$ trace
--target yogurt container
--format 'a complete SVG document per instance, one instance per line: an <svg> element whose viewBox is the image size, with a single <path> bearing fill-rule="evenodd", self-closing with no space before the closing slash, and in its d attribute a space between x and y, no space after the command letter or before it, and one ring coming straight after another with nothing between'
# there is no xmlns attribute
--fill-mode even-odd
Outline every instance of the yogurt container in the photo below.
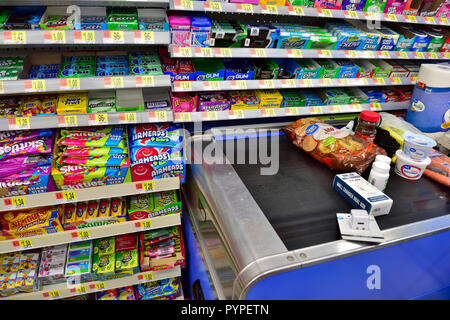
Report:
<svg viewBox="0 0 450 320"><path fill-rule="evenodd" d="M404 178L410 180L416 180L420 179L427 166L430 164L431 160L428 156L423 160L413 160L406 156L401 149L396 151L396 155L397 161L396 159L395 173Z"/></svg>
<svg viewBox="0 0 450 320"><path fill-rule="evenodd" d="M430 151L436 144L434 140L426 136L418 134L408 131L406 131L403 135L404 142L403 147L403 154L413 160L425 160L427 157Z"/></svg>

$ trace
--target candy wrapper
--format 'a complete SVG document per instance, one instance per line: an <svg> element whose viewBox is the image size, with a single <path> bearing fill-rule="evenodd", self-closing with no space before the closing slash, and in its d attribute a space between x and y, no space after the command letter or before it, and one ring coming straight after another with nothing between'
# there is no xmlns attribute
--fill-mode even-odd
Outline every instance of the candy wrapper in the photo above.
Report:
<svg viewBox="0 0 450 320"><path fill-rule="evenodd" d="M377 155L386 155L385 150L356 136L351 134L351 128L347 127L339 129L325 123L321 120L317 118L304 118L296 121L283 128L283 130L287 136L295 145L332 169L346 171L355 171L361 174L370 165Z"/></svg>
<svg viewBox="0 0 450 320"><path fill-rule="evenodd" d="M27 155L14 157L5 159L0 161L0 177L4 177L40 166L51 164L52 156L51 154L36 154L34 155Z"/></svg>
<svg viewBox="0 0 450 320"><path fill-rule="evenodd" d="M110 126L108 127L91 127L72 129L61 129L60 134L61 138L62 137L68 136L75 139L80 137L80 139L85 138L96 136L97 137L107 137L111 135L118 136L122 137L125 132L125 128L122 126Z"/></svg>
<svg viewBox="0 0 450 320"><path fill-rule="evenodd" d="M37 130L33 130L15 131L6 131L0 132L0 144L7 143L14 143L34 140L39 139L49 138L53 135L53 131L50 129L41 129Z"/></svg>
<svg viewBox="0 0 450 320"><path fill-rule="evenodd" d="M67 147L62 150L61 156L65 156L78 157L83 157L111 155L116 154L122 154L126 153L126 150L122 148L110 147L92 147L88 148L82 147Z"/></svg>
<svg viewBox="0 0 450 320"><path fill-rule="evenodd" d="M48 139L42 138L44 139L39 139L28 141L14 143L5 143L0 146L0 159L5 159L16 156L23 155L39 153L44 154L51 153L52 149L52 138L46 138Z"/></svg>
<svg viewBox="0 0 450 320"><path fill-rule="evenodd" d="M172 147L179 146L182 142L182 133L179 125L175 125L167 123L162 124L143 124L135 125L131 126L130 131L130 146L151 147Z"/></svg>
<svg viewBox="0 0 450 320"><path fill-rule="evenodd" d="M79 165L88 166L96 166L100 167L111 166L119 166L124 164L128 156L127 154L116 154L112 155L101 156L89 157L68 157L64 156L59 158L56 163L60 165L67 164Z"/></svg>
<svg viewBox="0 0 450 320"><path fill-rule="evenodd" d="M59 147L64 145L67 146L90 147L110 147L127 148L124 139L120 136L110 135L102 137L95 136L87 137L79 138L81 137L74 138L67 136L60 138L57 143Z"/></svg>
<svg viewBox="0 0 450 320"><path fill-rule="evenodd" d="M140 160L147 159L146 162L152 162L174 160L183 160L183 154L182 150L181 145L178 146L173 148L165 147L160 148L148 147L131 147L130 151L131 153L131 160L134 164L134 162L139 162Z"/></svg>

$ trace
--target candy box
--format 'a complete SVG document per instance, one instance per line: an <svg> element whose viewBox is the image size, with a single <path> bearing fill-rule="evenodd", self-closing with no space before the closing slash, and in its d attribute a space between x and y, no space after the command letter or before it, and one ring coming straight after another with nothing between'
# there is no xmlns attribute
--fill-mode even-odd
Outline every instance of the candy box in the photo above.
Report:
<svg viewBox="0 0 450 320"><path fill-rule="evenodd" d="M80 6L80 19L79 23L74 23L74 30L107 30L107 16L106 7L88 7Z"/></svg>
<svg viewBox="0 0 450 320"><path fill-rule="evenodd" d="M133 125L129 127L129 131L130 147L181 147L183 140L183 133L181 130L181 126L177 124L164 123L158 124L141 124Z"/></svg>
<svg viewBox="0 0 450 320"><path fill-rule="evenodd" d="M366 87L362 87L361 89L368 97L368 103L384 103L386 100L386 95L378 88Z"/></svg>
<svg viewBox="0 0 450 320"><path fill-rule="evenodd" d="M96 300L117 300L117 290L119 289L112 289L110 290L98 292L96 294Z"/></svg>
<svg viewBox="0 0 450 320"><path fill-rule="evenodd" d="M87 260L90 258L91 252L91 248L83 248L85 249L71 250L68 252L67 261L69 263L79 262L80 261Z"/></svg>
<svg viewBox="0 0 450 320"><path fill-rule="evenodd" d="M96 274L100 279L104 276L110 275L115 273L115 253L111 253L113 254L103 255L100 256L96 254L93 255L92 262L92 272Z"/></svg>
<svg viewBox="0 0 450 320"><path fill-rule="evenodd" d="M280 30L270 25L256 24L246 24L245 27L247 31L247 37L242 41L243 47L258 48L272 48L275 42L279 36Z"/></svg>
<svg viewBox="0 0 450 320"><path fill-rule="evenodd" d="M315 8L335 9L337 10L341 9L342 1L343 0L315 0L314 5Z"/></svg>
<svg viewBox="0 0 450 320"><path fill-rule="evenodd" d="M298 6L313 7L315 1L313 0L287 0L288 3L292 6Z"/></svg>
<svg viewBox="0 0 450 320"><path fill-rule="evenodd" d="M437 12L435 15L435 17L442 18L450 18L450 3L447 1L441 5L437 11Z"/></svg>
<svg viewBox="0 0 450 320"><path fill-rule="evenodd" d="M368 97L361 89L354 87L350 87L346 88L343 88L343 91L348 95L349 99L348 103L351 104L363 104L368 103Z"/></svg>
<svg viewBox="0 0 450 320"><path fill-rule="evenodd" d="M319 94L322 98L325 103L325 104L330 105L337 104L339 105L344 104L348 104L349 102L349 98L345 91L342 89L338 88L334 89L329 88L327 89L323 89L319 90Z"/></svg>
<svg viewBox="0 0 450 320"><path fill-rule="evenodd" d="M117 291L117 299L120 300L136 300L136 299L133 286L127 286L129 287L118 288Z"/></svg>
<svg viewBox="0 0 450 320"><path fill-rule="evenodd" d="M284 6L286 1L284 0L259 0L259 4L262 5L269 5Z"/></svg>
<svg viewBox="0 0 450 320"><path fill-rule="evenodd" d="M3 258L1 267L1 271L0 274L12 273L16 273L19 269L20 263L20 257L19 255L17 256L7 257Z"/></svg>
<svg viewBox="0 0 450 320"><path fill-rule="evenodd" d="M407 1L403 9L402 15L418 15L418 12L422 4L422 0L407 0Z"/></svg>
<svg viewBox="0 0 450 320"><path fill-rule="evenodd" d="M402 66L408 70L409 72L408 77L417 77L420 67L420 66L412 62L406 62L402 61Z"/></svg>
<svg viewBox="0 0 450 320"><path fill-rule="evenodd" d="M155 281L138 284L136 292L138 300L151 300L160 298L176 294L180 290L179 278L170 278L166 279Z"/></svg>
<svg viewBox="0 0 450 320"><path fill-rule="evenodd" d="M260 100L258 98L256 94L256 91L252 90L242 91L237 90L239 91L231 91L229 92L231 101L231 107L230 105L231 110L246 109L258 109L260 104Z"/></svg>
<svg viewBox="0 0 450 320"><path fill-rule="evenodd" d="M109 255L115 252L115 241L114 237L107 237L109 238L95 239L94 242L94 249L93 251L95 255L101 256L105 255Z"/></svg>
<svg viewBox="0 0 450 320"><path fill-rule="evenodd" d="M21 270L17 273L16 284L16 289L21 292L31 292L35 291L35 285L37 281L37 270L35 269L31 269L27 270Z"/></svg>
<svg viewBox="0 0 450 320"><path fill-rule="evenodd" d="M196 75L195 77L195 81L201 81L205 80L210 81L214 80L218 81L220 80L224 80L225 76L225 68L220 59L205 59L193 58L192 63L195 70Z"/></svg>
<svg viewBox="0 0 450 320"><path fill-rule="evenodd" d="M29 169L27 169L21 172L0 178L0 192L5 196L12 196L43 193L48 191L50 172L51 174L51 166L45 165Z"/></svg>
<svg viewBox="0 0 450 320"><path fill-rule="evenodd" d="M424 28L423 30L430 38L429 44L428 45L425 51L428 52L439 52L445 41L447 37L443 34L443 29L433 28Z"/></svg>
<svg viewBox="0 0 450 320"><path fill-rule="evenodd" d="M367 61L376 66L376 68L372 76L373 77L384 78L389 78L392 71L393 66L383 60L372 59Z"/></svg>
<svg viewBox="0 0 450 320"><path fill-rule="evenodd" d="M340 69L340 66L330 59L319 59L315 61L319 66L320 67L320 71L317 77L320 78L336 78L338 73Z"/></svg>
<svg viewBox="0 0 450 320"><path fill-rule="evenodd" d="M5 30L20 30L39 29L39 23L43 15L46 10L46 6L18 6L14 7L4 23Z"/></svg>
<svg viewBox="0 0 450 320"><path fill-rule="evenodd" d="M281 104L281 107L300 107L305 105L306 100L299 92L292 90L279 90L283 97L283 100Z"/></svg>
<svg viewBox="0 0 450 320"><path fill-rule="evenodd" d="M14 273L10 273L0 274L0 295L6 297L4 296L9 296L17 293L19 291L16 287L17 272L12 272Z"/></svg>
<svg viewBox="0 0 450 320"><path fill-rule="evenodd" d="M139 30L167 31L170 31L169 25L169 21L165 10L161 9L151 8L138 8L137 10L139 25Z"/></svg>
<svg viewBox="0 0 450 320"><path fill-rule="evenodd" d="M255 68L253 64L247 59L233 59L223 58L222 62L225 68L225 80L249 80L254 79L255 72Z"/></svg>
<svg viewBox="0 0 450 320"><path fill-rule="evenodd" d="M392 70L389 76L390 77L392 78L397 77L403 78L408 77L409 73L408 69L407 69L401 65L397 62L393 61L389 61L389 65L393 66L392 67Z"/></svg>
<svg viewBox="0 0 450 320"><path fill-rule="evenodd" d="M351 60L337 59L336 58L335 62L340 68L338 74L337 73L337 78L356 78L359 71L359 67L354 64Z"/></svg>
<svg viewBox="0 0 450 320"><path fill-rule="evenodd" d="M227 92L207 92L203 93L199 93L198 100L198 111L221 111L230 109L230 99Z"/></svg>
<svg viewBox="0 0 450 320"><path fill-rule="evenodd" d="M137 9L133 7L108 7L107 24L107 30L138 30L139 26L138 25L138 18Z"/></svg>
<svg viewBox="0 0 450 320"><path fill-rule="evenodd" d="M399 40L400 36L398 33L391 29L386 27L383 27L376 30L381 36L381 38L377 50L382 51L393 51L397 44Z"/></svg>
<svg viewBox="0 0 450 320"><path fill-rule="evenodd" d="M176 15L172 15L168 17L171 36L171 44L184 47L190 46L190 42L191 38L190 33L190 20L188 16Z"/></svg>
<svg viewBox="0 0 450 320"><path fill-rule="evenodd" d="M312 59L298 59L294 60L296 61L300 68L300 70L297 78L302 79L313 79L318 78L319 75L321 71L321 67L320 66L317 62Z"/></svg>
<svg viewBox="0 0 450 320"><path fill-rule="evenodd" d="M247 27L236 21L224 21L212 20L210 40L210 46L215 47L225 47L223 48L232 47L241 47L243 39L245 39L247 35Z"/></svg>
<svg viewBox="0 0 450 320"><path fill-rule="evenodd" d="M137 248L133 250L116 252L115 257L115 266L116 272L128 271L132 271L134 273L139 272L139 264L138 253Z"/></svg>
<svg viewBox="0 0 450 320"><path fill-rule="evenodd" d="M393 14L402 14L404 8L406 4L406 1L404 0L388 0L384 9L384 13Z"/></svg>
<svg viewBox="0 0 450 320"><path fill-rule="evenodd" d="M374 12L383 13L388 0L366 0L363 10L365 12Z"/></svg>
<svg viewBox="0 0 450 320"><path fill-rule="evenodd" d="M303 70L294 59L284 59L278 58L273 61L278 65L279 69L277 79L293 79L298 78L299 75Z"/></svg>
<svg viewBox="0 0 450 320"><path fill-rule="evenodd" d="M72 94L60 94L58 98L58 102L56 112L57 110L57 114L62 114L83 113L87 113L87 100L88 96L87 93L74 93Z"/></svg>
<svg viewBox="0 0 450 320"><path fill-rule="evenodd" d="M343 0L341 6L341 10L354 11L362 11L366 0Z"/></svg>
<svg viewBox="0 0 450 320"><path fill-rule="evenodd" d="M267 58L269 59L255 59L251 60L251 62L255 67L255 74L254 78L257 79L277 79L279 70L279 68L275 61L273 59Z"/></svg>
<svg viewBox="0 0 450 320"><path fill-rule="evenodd" d="M300 49L305 48L306 44L310 41L311 33L296 29L292 30L281 28L280 29L279 37L277 38L275 48L283 48L287 49L294 48Z"/></svg>
<svg viewBox="0 0 450 320"><path fill-rule="evenodd" d="M400 102L404 100L404 97L399 91L391 89L381 89L381 90L386 97L385 103L392 102Z"/></svg>
<svg viewBox="0 0 450 320"><path fill-rule="evenodd" d="M179 92L181 93L169 91L169 95L171 100L172 108L174 112L193 112L197 110L197 105L198 97L195 93Z"/></svg>
<svg viewBox="0 0 450 320"><path fill-rule="evenodd" d="M109 112L116 112L116 95L114 90L108 90L106 91L90 91L88 94L88 102L87 111L88 113Z"/></svg>
<svg viewBox="0 0 450 320"><path fill-rule="evenodd" d="M49 6L44 13L41 18L39 22L40 28L44 30L47 29L55 29L70 30L74 28L75 17L76 13L74 12L71 14L67 13L67 6Z"/></svg>
<svg viewBox="0 0 450 320"><path fill-rule="evenodd" d="M265 89L263 90L258 90L257 89L256 94L260 101L260 108L279 108L283 99L282 95L280 94L278 90L274 89Z"/></svg>
<svg viewBox="0 0 450 320"><path fill-rule="evenodd" d="M190 40L191 47L209 47L210 42L211 20L205 15L190 15L190 29L191 42Z"/></svg>
<svg viewBox="0 0 450 320"><path fill-rule="evenodd" d="M316 106L323 105L324 103L324 101L319 94L319 91L317 90L312 89L310 90L301 90L300 94L305 98L305 106Z"/></svg>
<svg viewBox="0 0 450 320"><path fill-rule="evenodd" d="M375 71L377 67L368 61L366 60L354 59L356 60L351 60L359 69L359 71L356 77L359 78L371 78Z"/></svg>
<svg viewBox="0 0 450 320"><path fill-rule="evenodd" d="M37 253L22 253L20 257L19 268L19 269L23 271L33 269L37 269L38 264L39 260L39 254Z"/></svg>
<svg viewBox="0 0 450 320"><path fill-rule="evenodd" d="M180 178L180 183L183 183L185 178L185 164L184 160L178 160L160 161L156 163L145 163L145 159L136 162L131 164L131 170L133 181L142 181L158 179L176 177Z"/></svg>
<svg viewBox="0 0 450 320"><path fill-rule="evenodd" d="M377 50L378 47L381 40L381 35L377 30L369 29L366 24L361 22L362 21L354 20L349 20L349 22L352 26L356 28L356 32L361 32L364 38L364 40L358 48L358 50Z"/></svg>
<svg viewBox="0 0 450 320"><path fill-rule="evenodd" d="M120 112L123 111L145 111L142 89L138 88L129 88L116 91L116 110Z"/></svg>

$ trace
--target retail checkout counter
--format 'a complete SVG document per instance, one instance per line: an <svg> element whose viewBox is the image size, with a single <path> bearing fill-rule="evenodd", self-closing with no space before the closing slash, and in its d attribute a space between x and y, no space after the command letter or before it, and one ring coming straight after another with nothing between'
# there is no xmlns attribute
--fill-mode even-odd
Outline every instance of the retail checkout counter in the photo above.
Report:
<svg viewBox="0 0 450 320"><path fill-rule="evenodd" d="M186 182L182 188L187 214L198 249L197 258L191 258L188 264L192 298L227 299L418 299L439 294L450 297L450 189L424 176L418 182L400 178L392 169L385 193L394 200L390 214L375 218L386 241L379 244L341 240L336 213L349 213L352 206L331 187L336 173L293 145L280 130L281 124L269 124L264 128L255 129L253 134L247 131L230 135L225 128L215 129L209 134L193 135L190 140L191 150ZM260 147L263 154L271 154L275 159L279 151L279 168L275 175L261 175L261 169L271 167L266 163L249 164L249 156L257 154ZM222 161L212 162L226 155L228 163ZM369 169L362 175L367 179ZM241 157L245 154L245 165Z"/></svg>

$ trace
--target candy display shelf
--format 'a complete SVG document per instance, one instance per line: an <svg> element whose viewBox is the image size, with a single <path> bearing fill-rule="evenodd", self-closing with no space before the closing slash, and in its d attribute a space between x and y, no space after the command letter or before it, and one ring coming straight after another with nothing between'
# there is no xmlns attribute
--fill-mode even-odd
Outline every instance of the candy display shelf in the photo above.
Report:
<svg viewBox="0 0 450 320"><path fill-rule="evenodd" d="M129 76L107 77L91 77L69 78L55 78L30 80L26 79L12 80L0 80L0 94L42 93L51 92L71 91L90 90L118 89L127 88L152 87L170 87L170 76L166 75L160 75L150 76L144 75L142 76Z"/></svg>
<svg viewBox="0 0 450 320"><path fill-rule="evenodd" d="M155 217L151 219L131 221L109 224L105 224L101 226L91 227L71 230L49 234L24 238L0 241L0 254L5 253L33 249L56 245L108 237L124 234L140 232L155 229L179 225L181 224L180 214L171 214L169 215ZM101 223L99 220L91 223L94 225Z"/></svg>
<svg viewBox="0 0 450 320"><path fill-rule="evenodd" d="M170 33L166 31L152 31L140 30L132 31L110 30L22 30L5 30L1 32L0 45L12 46L33 44L46 45L101 45L105 44L109 45L120 44L148 44L165 45L170 43Z"/></svg>
<svg viewBox="0 0 450 320"><path fill-rule="evenodd" d="M126 196L137 194L172 190L179 189L180 185L179 178L165 178L148 181L132 182L112 185L100 186L70 190L49 192L43 193L0 198L0 212L29 208L45 206L66 203L77 202Z"/></svg>
<svg viewBox="0 0 450 320"><path fill-rule="evenodd" d="M155 271L145 272L138 273L130 276L104 281L95 281L78 284L70 285L66 283L45 286L39 291L28 293L17 294L9 297L4 298L1 300L53 300L76 296L88 293L92 293L129 286L135 285L148 282L166 279L181 276L181 270L178 265L173 268Z"/></svg>
<svg viewBox="0 0 450 320"><path fill-rule="evenodd" d="M382 111L407 109L409 102L390 102L388 103L352 104L346 105L329 105L305 107L268 108L264 109L234 110L200 112L184 112L174 113L174 122L195 122L206 121L225 120L248 119L274 117L303 116L314 116L326 114L335 114L342 113L359 112L363 110Z"/></svg>
<svg viewBox="0 0 450 320"><path fill-rule="evenodd" d="M391 78L368 78L346 79L278 79L274 80L270 79L260 80L238 80L216 81L174 81L172 90L176 92L201 91L230 90L244 90L267 89L303 88L312 87L322 88L327 87L342 87L365 86L377 86L410 85L414 85L416 81L416 77L408 77L404 78L396 77Z"/></svg>
<svg viewBox="0 0 450 320"><path fill-rule="evenodd" d="M191 57L206 58L210 57L233 58L349 58L382 59L424 59L429 60L446 59L450 59L450 53L422 52L379 51L355 50L333 50L311 49L284 49L262 48L226 48L204 47L180 47L170 45L169 50L172 57Z"/></svg>
<svg viewBox="0 0 450 320"><path fill-rule="evenodd" d="M61 115L43 115L39 116L19 117L0 118L0 131L19 130L54 128L79 127L105 125L127 124L142 123L148 123L169 122L173 121L173 116L172 111L160 110L154 111L113 112L107 113L85 114Z"/></svg>
<svg viewBox="0 0 450 320"><path fill-rule="evenodd" d="M427 17L408 15L390 14L355 11L351 11L327 9L313 8L298 6L285 6L263 5L258 5L235 3L209 2L181 0L170 0L170 9L178 10L214 12L233 13L262 14L311 17L326 18L338 18L364 20L373 20L393 22L406 23L437 25L450 25L449 20L445 18Z"/></svg>
<svg viewBox="0 0 450 320"><path fill-rule="evenodd" d="M0 6L12 5L19 6L23 6L27 5L34 6L38 5L47 6L77 5L80 6L124 6L147 7L167 7L170 1L166 0L0 0Z"/></svg>

